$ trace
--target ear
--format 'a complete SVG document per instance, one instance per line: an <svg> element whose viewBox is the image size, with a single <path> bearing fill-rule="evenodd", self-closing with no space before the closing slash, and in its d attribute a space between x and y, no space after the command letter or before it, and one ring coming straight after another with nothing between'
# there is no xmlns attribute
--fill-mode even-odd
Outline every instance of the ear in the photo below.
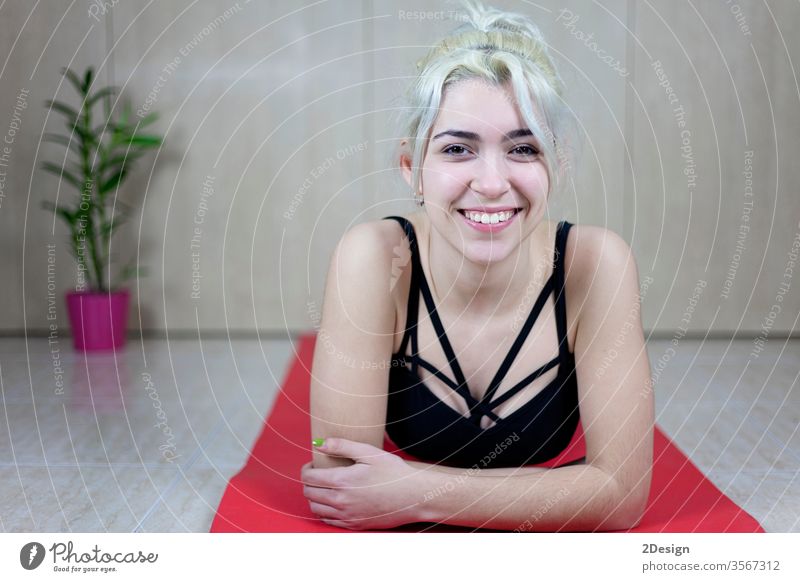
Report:
<svg viewBox="0 0 800 582"><path fill-rule="evenodd" d="M404 179L411 188L413 179L412 165L412 161L406 152L406 148L408 143L408 139L403 139L400 144L401 148L400 164L400 168Z"/></svg>

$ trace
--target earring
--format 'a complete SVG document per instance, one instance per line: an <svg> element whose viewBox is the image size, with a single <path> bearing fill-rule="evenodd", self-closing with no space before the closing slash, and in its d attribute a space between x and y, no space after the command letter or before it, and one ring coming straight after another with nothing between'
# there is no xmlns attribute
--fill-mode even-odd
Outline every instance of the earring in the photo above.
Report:
<svg viewBox="0 0 800 582"><path fill-rule="evenodd" d="M414 198L416 203L420 207L424 205L424 200L421 191L417 191L415 194Z"/></svg>

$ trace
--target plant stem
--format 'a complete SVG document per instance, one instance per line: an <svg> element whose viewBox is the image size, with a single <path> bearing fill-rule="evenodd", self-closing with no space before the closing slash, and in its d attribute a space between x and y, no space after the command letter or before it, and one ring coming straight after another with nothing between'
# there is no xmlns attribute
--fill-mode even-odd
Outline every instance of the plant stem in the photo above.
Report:
<svg viewBox="0 0 800 582"><path fill-rule="evenodd" d="M88 198L87 203L89 206L88 235L87 237L95 273L95 279L94 284L89 285L98 291L103 291L102 266L97 250L97 245L95 223L91 215L95 210L95 200L94 191L96 184L92 171L90 159L91 153L90 148L90 144L84 142L83 154L84 186L81 203ZM90 135L91 127L90 107L88 105L88 87L83 97L83 120L86 137Z"/></svg>

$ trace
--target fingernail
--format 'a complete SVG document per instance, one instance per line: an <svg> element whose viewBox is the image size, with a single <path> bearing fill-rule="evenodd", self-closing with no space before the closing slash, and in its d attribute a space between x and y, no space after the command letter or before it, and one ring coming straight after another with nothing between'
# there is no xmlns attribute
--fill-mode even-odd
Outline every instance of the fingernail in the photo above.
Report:
<svg viewBox="0 0 800 582"><path fill-rule="evenodd" d="M314 439L312 439L312 445L315 447L322 447L324 444L324 439L316 438Z"/></svg>

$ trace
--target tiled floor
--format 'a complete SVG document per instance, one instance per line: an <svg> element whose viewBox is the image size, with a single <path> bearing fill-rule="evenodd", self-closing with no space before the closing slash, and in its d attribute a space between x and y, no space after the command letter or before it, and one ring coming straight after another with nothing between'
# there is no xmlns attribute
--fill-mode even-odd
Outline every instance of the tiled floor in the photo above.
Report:
<svg viewBox="0 0 800 582"><path fill-rule="evenodd" d="M291 341L194 340L130 342L122 353L85 356L73 351L68 343L58 342L60 362L55 361L46 340L4 340L0 340L0 379L3 388L0 403L0 473L3 485L0 500L0 530L14 531L207 531L228 479L244 464L294 353ZM57 374L63 375L63 394L57 386Z"/></svg>
<svg viewBox="0 0 800 582"><path fill-rule="evenodd" d="M152 340L131 343L119 354L85 356L74 352L65 340L51 346L40 339L0 339L0 483L0 531L17 532L40 531L207 531L227 481L242 466L295 352L287 340ZM669 340L649 342L648 351L657 380L655 387L657 423L717 486L758 519L768 532L800 532L800 386L800 342L772 338L758 358L750 357L752 342L720 340L701 342L682 339L672 357Z"/></svg>

